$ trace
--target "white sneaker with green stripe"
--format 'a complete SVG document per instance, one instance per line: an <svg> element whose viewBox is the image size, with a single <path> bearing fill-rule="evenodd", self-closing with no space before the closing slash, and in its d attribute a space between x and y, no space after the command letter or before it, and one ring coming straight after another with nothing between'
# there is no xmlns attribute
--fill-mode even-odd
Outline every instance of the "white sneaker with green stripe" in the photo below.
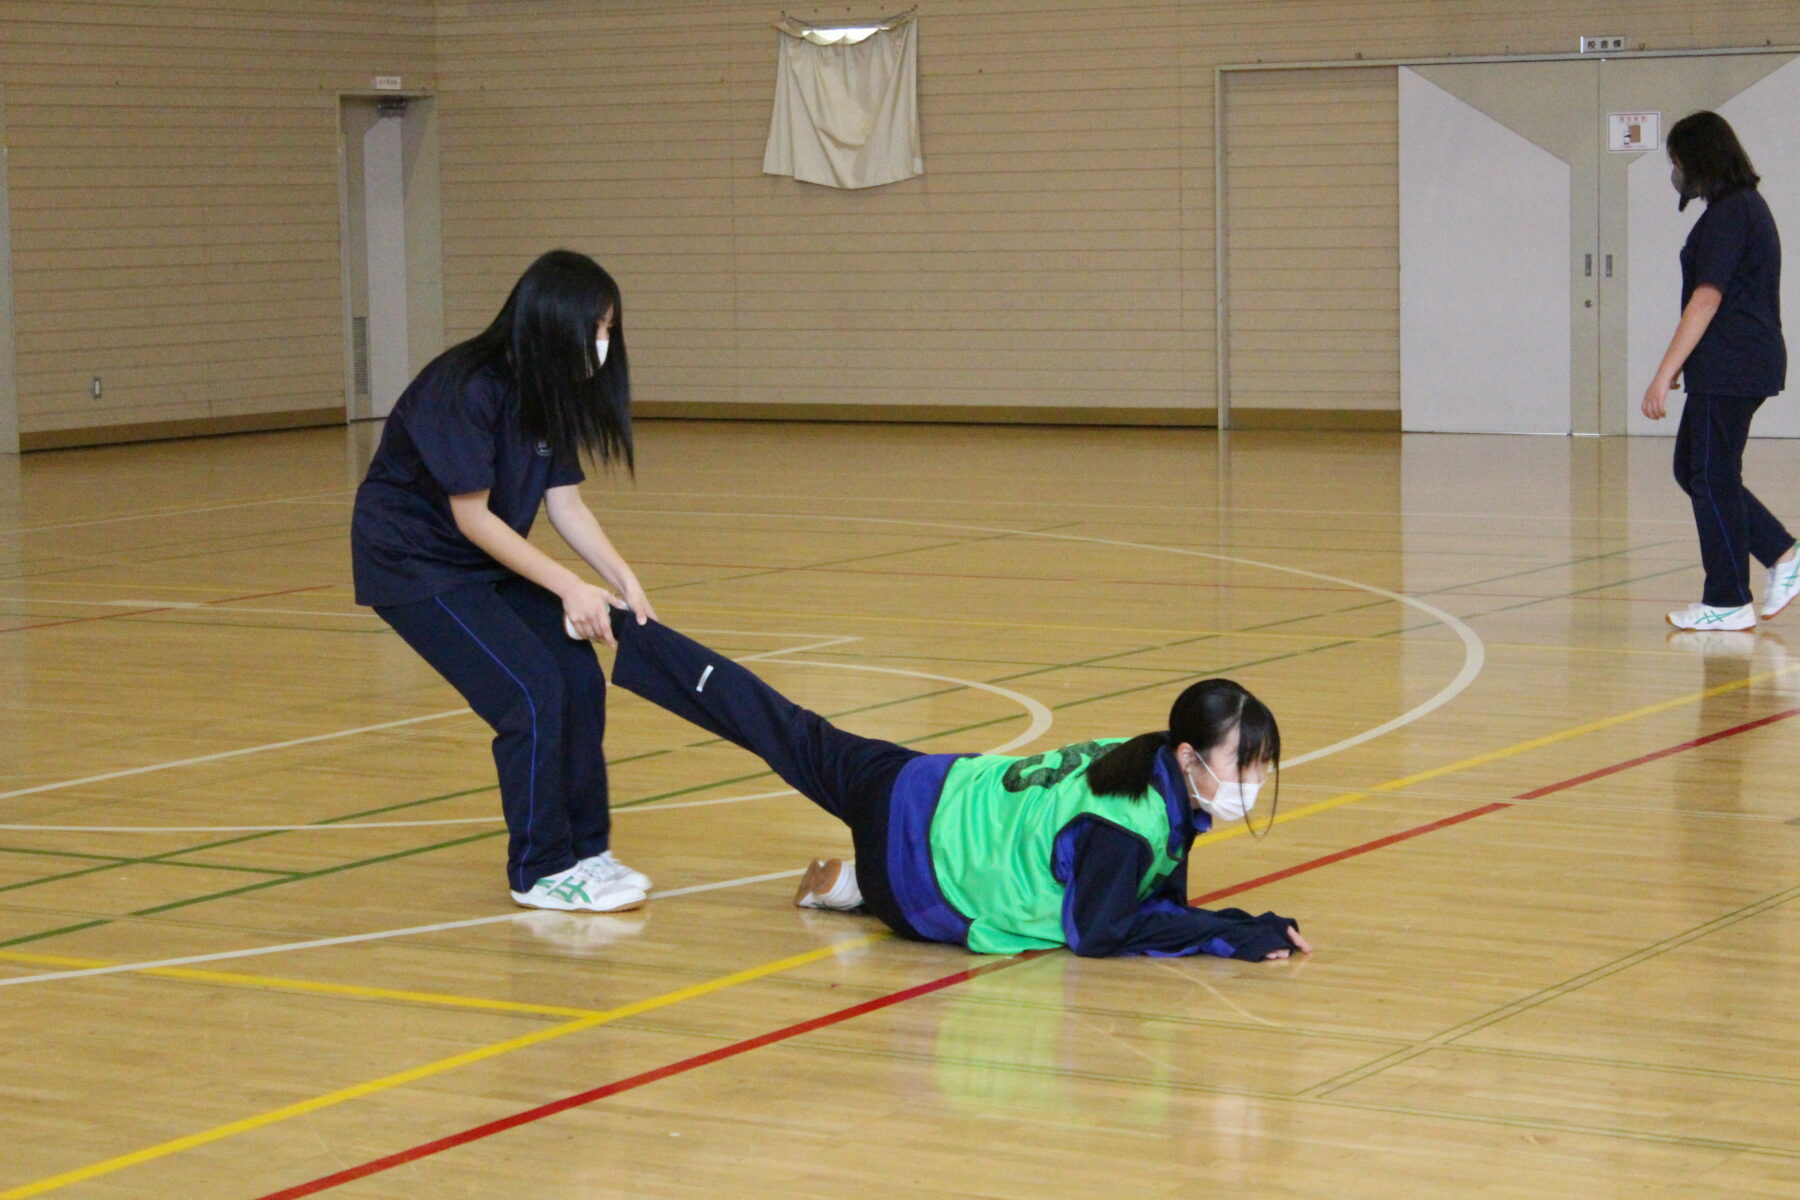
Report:
<svg viewBox="0 0 1800 1200"><path fill-rule="evenodd" d="M1761 611L1762 618L1772 618L1788 606L1800 592L1800 553L1786 562L1779 562L1768 568L1766 589Z"/></svg>
<svg viewBox="0 0 1800 1200"><path fill-rule="evenodd" d="M1696 603L1667 614L1668 623L1678 629L1692 631L1724 631L1729 632L1754 631L1756 627L1756 612L1751 604L1734 607L1719 607Z"/></svg>
<svg viewBox="0 0 1800 1200"><path fill-rule="evenodd" d="M613 912L635 909L646 901L648 893L626 881L617 880L600 881L578 866L541 878L526 892L514 891L510 893L514 902L523 907L559 911Z"/></svg>
<svg viewBox="0 0 1800 1200"><path fill-rule="evenodd" d="M611 851L607 850L579 861L573 869L602 885L622 883L647 893L654 887L649 877L619 861Z"/></svg>

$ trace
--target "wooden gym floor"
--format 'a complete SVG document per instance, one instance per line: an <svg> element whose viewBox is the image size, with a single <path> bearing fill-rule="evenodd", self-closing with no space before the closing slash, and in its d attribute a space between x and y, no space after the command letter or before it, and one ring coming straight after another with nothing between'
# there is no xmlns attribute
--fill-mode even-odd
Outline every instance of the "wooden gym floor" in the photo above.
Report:
<svg viewBox="0 0 1800 1200"><path fill-rule="evenodd" d="M1235 676L1273 704L1290 749L1277 826L1262 842L1228 829L1196 849L1191 883L1209 901L1297 915L1319 953L1297 961L993 959L886 938L870 919L792 909L792 878L810 854L847 851L846 834L740 754L615 691L609 733L618 851L663 889L642 912L609 918L521 912L508 903L487 733L445 685L349 596L345 528L372 427L44 454L0 465L0 1198L783 1196L1800 1197L1800 677L1800 614L1754 637L1667 638L1662 612L1699 594L1696 540L1658 441L644 422L639 480L591 482L587 494L670 622L757 664L779 686L855 729L938 750L1033 749L1159 727L1178 687L1207 673ZM1774 510L1800 519L1799 446L1756 443L1749 475Z"/></svg>

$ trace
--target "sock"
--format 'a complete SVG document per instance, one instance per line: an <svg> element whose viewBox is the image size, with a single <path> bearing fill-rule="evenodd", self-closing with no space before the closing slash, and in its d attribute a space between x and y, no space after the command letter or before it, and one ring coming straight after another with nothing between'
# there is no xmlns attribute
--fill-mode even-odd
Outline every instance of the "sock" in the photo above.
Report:
<svg viewBox="0 0 1800 1200"><path fill-rule="evenodd" d="M831 885L822 891L806 892L796 897L796 903L799 907L845 911L861 907L862 897L855 878L854 860L843 860Z"/></svg>
<svg viewBox="0 0 1800 1200"><path fill-rule="evenodd" d="M821 898L827 908L839 910L847 910L862 906L862 896L856 880L854 860L845 860L834 883Z"/></svg>

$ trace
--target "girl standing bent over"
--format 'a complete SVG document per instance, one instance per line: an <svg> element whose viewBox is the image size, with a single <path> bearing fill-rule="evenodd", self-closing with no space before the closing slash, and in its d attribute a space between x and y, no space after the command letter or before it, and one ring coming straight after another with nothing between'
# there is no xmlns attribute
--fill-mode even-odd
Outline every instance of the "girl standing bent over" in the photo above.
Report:
<svg viewBox="0 0 1800 1200"><path fill-rule="evenodd" d="M580 497L582 451L604 464L632 462L628 375L618 285L585 255L556 249L527 268L489 328L442 354L424 369L397 401L356 499L351 535L356 602L370 606L458 691L495 732L492 745L509 839L507 877L512 900L526 907L589 911L632 909L645 901L651 880L614 859L610 850L607 779L603 751L605 685L593 648L564 634L564 620L584 637L614 641L612 621L645 620L654 615L642 587ZM525 540L541 504L563 540L619 594L587 582ZM610 604L631 612L609 616Z"/></svg>

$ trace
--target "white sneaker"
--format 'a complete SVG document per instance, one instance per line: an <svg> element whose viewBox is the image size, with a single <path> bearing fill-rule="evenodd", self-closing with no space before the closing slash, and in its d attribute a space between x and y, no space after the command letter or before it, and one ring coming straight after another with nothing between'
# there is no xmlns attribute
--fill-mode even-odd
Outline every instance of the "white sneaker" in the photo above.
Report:
<svg viewBox="0 0 1800 1200"><path fill-rule="evenodd" d="M1756 626L1756 615L1752 605L1747 604L1735 607L1718 607L1696 603L1667 614L1668 623L1678 629L1692 631L1753 631Z"/></svg>
<svg viewBox="0 0 1800 1200"><path fill-rule="evenodd" d="M622 881L601 882L584 872L578 865L561 872L541 878L526 892L513 891L509 894L515 903L524 907L557 911L612 912L635 909L647 900L647 892Z"/></svg>
<svg viewBox="0 0 1800 1200"><path fill-rule="evenodd" d="M1787 562L1779 562L1768 569L1766 587L1761 612L1763 618L1772 618L1785 609L1800 593L1800 553Z"/></svg>
<svg viewBox="0 0 1800 1200"><path fill-rule="evenodd" d="M623 864L609 850L578 861L574 869L580 871L587 877L603 885L623 883L647 893L652 889L653 885L649 877Z"/></svg>
<svg viewBox="0 0 1800 1200"><path fill-rule="evenodd" d="M830 860L813 860L806 870L796 893L795 905L805 908L821 908L839 911L849 911L862 906L863 898L856 881L854 861Z"/></svg>

